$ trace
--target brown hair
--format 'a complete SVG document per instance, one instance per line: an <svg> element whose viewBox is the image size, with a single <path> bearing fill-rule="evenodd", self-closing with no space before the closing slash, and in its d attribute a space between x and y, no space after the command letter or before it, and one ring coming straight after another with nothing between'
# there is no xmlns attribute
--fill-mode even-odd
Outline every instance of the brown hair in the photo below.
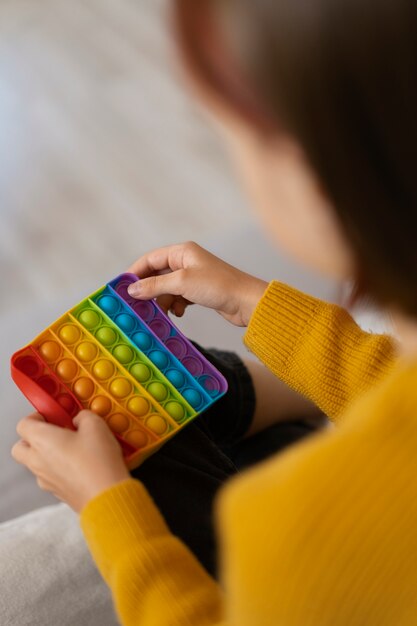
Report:
<svg viewBox="0 0 417 626"><path fill-rule="evenodd" d="M355 252L357 263L357 294L365 291L382 304L394 304L412 315L417 315L417 120L417 1L410 0L174 0L177 31L184 59L190 71L214 93L222 98L250 123L267 135L275 135L282 126L299 141L333 205L343 229Z"/></svg>

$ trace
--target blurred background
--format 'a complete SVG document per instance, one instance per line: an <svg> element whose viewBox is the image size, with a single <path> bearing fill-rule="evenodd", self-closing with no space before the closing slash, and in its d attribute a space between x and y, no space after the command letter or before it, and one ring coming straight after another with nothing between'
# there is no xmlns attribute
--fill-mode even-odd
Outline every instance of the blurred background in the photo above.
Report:
<svg viewBox="0 0 417 626"><path fill-rule="evenodd" d="M267 242L253 220L219 142L197 105L191 103L182 85L169 28L167 0L0 0L0 358L0 390L2 402L0 420L0 522L55 499L39 491L32 477L10 459L10 447L16 439L15 424L31 408L9 378L9 356L87 294L126 269L135 258L156 246L192 239L236 265L267 280L274 277L325 299L338 298L339 288L297 266ZM241 342L242 330L231 327L214 313L193 308L179 324L188 335L202 343L246 352Z"/></svg>

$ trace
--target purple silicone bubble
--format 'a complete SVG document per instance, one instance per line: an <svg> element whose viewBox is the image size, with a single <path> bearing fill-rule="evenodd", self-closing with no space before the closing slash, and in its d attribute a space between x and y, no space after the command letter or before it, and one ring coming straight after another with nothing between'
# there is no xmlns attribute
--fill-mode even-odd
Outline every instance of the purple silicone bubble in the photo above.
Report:
<svg viewBox="0 0 417 626"><path fill-rule="evenodd" d="M162 319L154 319L149 325L150 329L154 332L157 337L163 341L167 340L169 338L171 329L170 324L166 321Z"/></svg>
<svg viewBox="0 0 417 626"><path fill-rule="evenodd" d="M187 346L185 342L178 337L172 337L167 340L165 344L167 348L171 351L173 355L181 361L187 353Z"/></svg>
<svg viewBox="0 0 417 626"><path fill-rule="evenodd" d="M182 365L188 370L190 374L194 377L200 376L204 372L204 367L201 361L193 356L188 356L182 360Z"/></svg>
<svg viewBox="0 0 417 626"><path fill-rule="evenodd" d="M221 389L220 383L219 383L218 379L213 376L207 375L205 375L199 379L200 384L202 385L206 392L210 394L211 395L215 393L218 393Z"/></svg>
<svg viewBox="0 0 417 626"><path fill-rule="evenodd" d="M116 289L116 292L124 299L128 298L130 296L129 295L127 290L130 283L126 282L121 282L117 285Z"/></svg>
<svg viewBox="0 0 417 626"><path fill-rule="evenodd" d="M150 301L138 301L134 300L128 295L126 301L131 305L134 310L142 320L148 323L155 317L155 313L153 305Z"/></svg>

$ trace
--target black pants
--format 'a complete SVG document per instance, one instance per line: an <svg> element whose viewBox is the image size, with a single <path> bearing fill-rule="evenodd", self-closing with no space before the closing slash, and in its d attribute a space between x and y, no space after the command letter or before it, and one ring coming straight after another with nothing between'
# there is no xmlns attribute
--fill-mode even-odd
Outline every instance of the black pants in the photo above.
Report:
<svg viewBox="0 0 417 626"><path fill-rule="evenodd" d="M172 532L186 543L209 573L216 577L216 542L212 512L214 499L219 488L232 476L246 467L264 459L270 455L312 433L316 427L301 420L281 423L244 440L254 414L256 400L254 386L249 373L241 359L234 353L215 350L204 350L198 347L205 355L225 376L229 385L229 392L208 410L186 427L140 467L131 473L144 483L164 516Z"/></svg>

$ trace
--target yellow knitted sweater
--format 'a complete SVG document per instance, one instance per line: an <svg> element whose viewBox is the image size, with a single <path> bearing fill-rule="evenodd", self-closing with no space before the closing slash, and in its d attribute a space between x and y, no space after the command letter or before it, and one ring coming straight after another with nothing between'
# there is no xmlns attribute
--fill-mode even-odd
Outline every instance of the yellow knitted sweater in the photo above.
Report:
<svg viewBox="0 0 417 626"><path fill-rule="evenodd" d="M172 535L143 485L131 478L107 490L88 503L81 513L81 523L88 545L100 571L111 588L120 622L127 626L349 626L411 626L417 624L417 363L397 359L392 338L363 332L345 310L301 293L281 283L271 283L250 321L245 340L247 346L278 376L318 404L338 427L317 435L230 481L217 500L217 520L221 546L222 571L221 588L203 569L185 545Z"/></svg>

